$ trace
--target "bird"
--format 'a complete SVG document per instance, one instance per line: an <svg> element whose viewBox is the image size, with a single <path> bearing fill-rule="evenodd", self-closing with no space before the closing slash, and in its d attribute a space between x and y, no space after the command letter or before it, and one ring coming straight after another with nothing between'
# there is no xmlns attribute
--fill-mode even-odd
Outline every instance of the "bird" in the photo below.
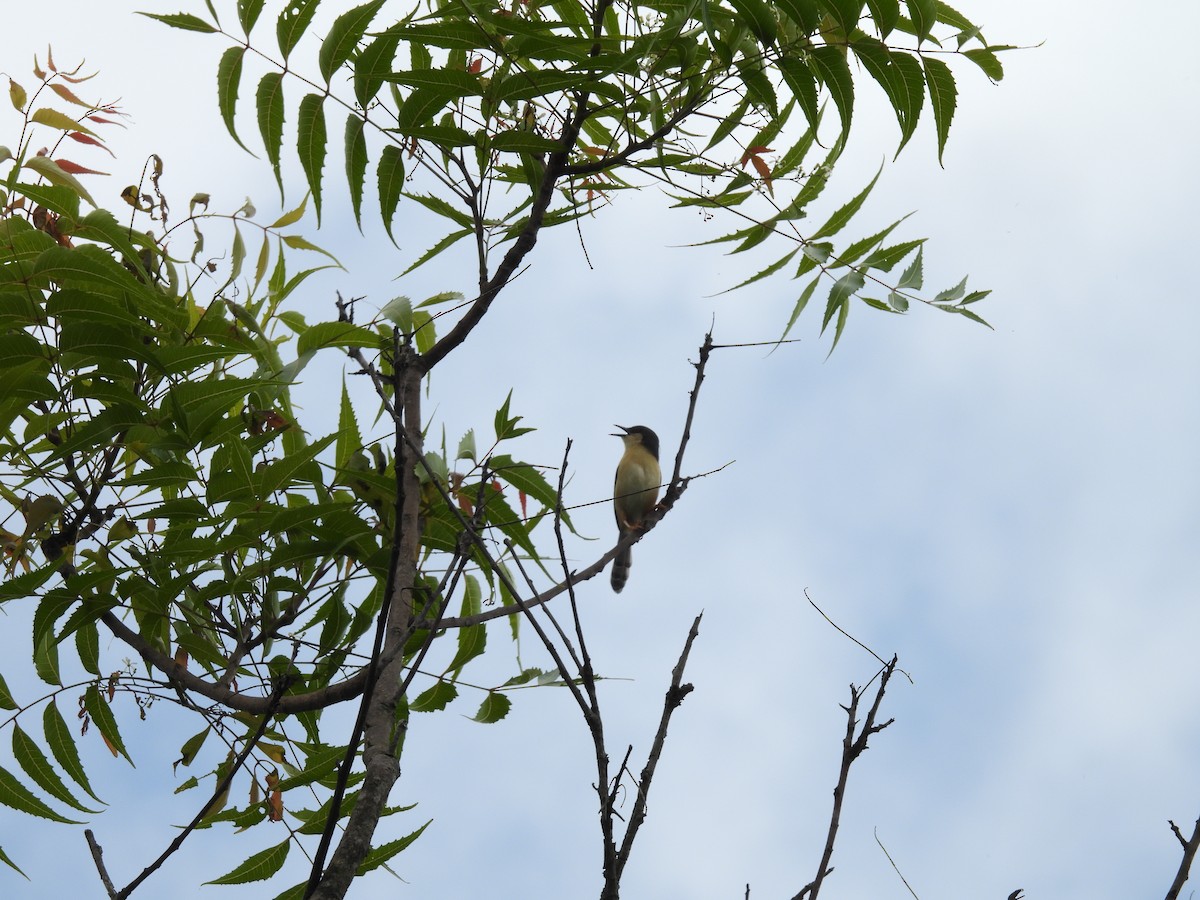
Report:
<svg viewBox="0 0 1200 900"><path fill-rule="evenodd" d="M623 440L624 452L617 466L614 483L614 510L620 538L642 529L645 518L656 505L662 478L658 459L659 439L655 432L648 427L640 425L629 427L617 425L621 432L612 434ZM613 564L610 581L613 591L619 593L626 584L631 566L631 547L626 546L618 554Z"/></svg>

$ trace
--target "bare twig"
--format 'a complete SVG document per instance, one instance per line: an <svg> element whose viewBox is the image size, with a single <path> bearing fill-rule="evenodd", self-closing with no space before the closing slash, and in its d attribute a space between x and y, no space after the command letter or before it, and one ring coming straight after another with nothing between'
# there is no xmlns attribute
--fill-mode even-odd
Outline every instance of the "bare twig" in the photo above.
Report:
<svg viewBox="0 0 1200 900"><path fill-rule="evenodd" d="M884 666L880 673L880 680L875 696L862 727L858 729L857 715L863 690L854 685L850 686L851 700L848 706L843 707L847 714L847 724L838 781L834 789L834 802L824 850L815 878L795 895L793 900L816 899L824 880L833 870L830 863L840 822L840 816L851 764L867 749L868 738L892 724L893 719L877 724L876 720L879 708L891 677L896 669L897 657L893 656Z"/></svg>
<svg viewBox="0 0 1200 900"><path fill-rule="evenodd" d="M693 685L683 683L682 678L693 643L697 636L703 613L699 613L695 618L687 636L684 647L672 672L672 680L665 694L663 710L651 750L637 786L637 796L622 843L617 862L617 873L618 880L628 860L638 831L645 818L649 791L654 774L662 753L671 716L693 689Z"/></svg>
<svg viewBox="0 0 1200 900"><path fill-rule="evenodd" d="M879 846L897 874L915 900L919 900L918 896L909 884L886 848L878 836L877 829L873 831L876 842Z"/></svg>
<svg viewBox="0 0 1200 900"><path fill-rule="evenodd" d="M837 631L873 656L881 665L886 666L887 662L872 649L849 633L830 618L811 598L806 587L804 591L805 597L813 608ZM902 669L896 669L903 674L912 685L913 679L909 673Z"/></svg>
<svg viewBox="0 0 1200 900"><path fill-rule="evenodd" d="M1200 847L1200 819L1198 817L1191 837L1185 840L1179 828L1173 821L1169 822L1171 829L1180 841L1184 850L1183 857L1174 879L1166 895L1166 900L1177 900L1189 876L1191 866Z"/></svg>

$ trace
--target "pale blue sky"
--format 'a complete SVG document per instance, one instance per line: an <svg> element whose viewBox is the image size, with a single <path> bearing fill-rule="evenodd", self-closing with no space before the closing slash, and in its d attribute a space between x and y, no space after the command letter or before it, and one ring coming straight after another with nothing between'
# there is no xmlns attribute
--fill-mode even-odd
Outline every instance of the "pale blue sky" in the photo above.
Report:
<svg viewBox="0 0 1200 900"><path fill-rule="evenodd" d="M871 677L872 663L806 605L804 589L842 626L885 656L895 652L916 683L896 680L884 708L895 720L853 770L828 897L908 897L872 836L875 830L921 898L1003 897L1020 886L1031 900L1162 896L1180 859L1166 819L1188 826L1200 812L1200 687L1195 676L1200 568L1197 306L1188 275L1195 229L1198 77L1191 57L1157 34L1195 35L1200 9L1184 2L1143 4L1131 31L1127 3L961 2L991 40L1043 47L1003 57L1008 75L1000 87L959 66L960 108L941 170L927 121L852 227L864 234L914 209L906 234L927 237L926 285L940 290L969 272L972 286L995 290L980 309L996 330L919 308L903 319L855 306L839 349L826 361L817 300L781 351L725 350L712 358L688 456L692 474L735 460L722 474L695 482L673 514L637 548L630 586L617 598L599 578L582 591L596 660L609 681L603 695L615 755L629 742L641 766L672 666L693 615L706 611L687 677L697 687L675 718L625 894L669 900L790 896L812 878L824 839L848 685ZM527 274L507 292L483 330L435 376L427 406L454 442L470 426L486 431L511 385L515 411L538 429L519 452L527 460L557 465L566 438L575 439L570 504L606 497L619 448L611 424L651 424L673 457L694 372L688 363L714 315L719 343L776 338L801 284L774 280L722 297L711 296L754 271L751 262L681 246L720 231L644 192L584 226L590 271L572 229L541 238ZM436 821L395 864L406 885L378 872L351 897L587 898L599 894L599 847L587 733L565 692L523 691L507 721L484 728L451 713L417 721L394 802L419 804L387 837ZM0 71L29 82L30 56L52 42L60 64L85 55L104 97L120 96L134 124L114 140L111 187L93 191L110 204L150 151L160 153L177 216L196 190L231 210L249 193L266 220L279 200L268 168L231 145L215 109L215 67L223 39L178 33L127 13L138 4L63 1L50 13L11 9ZM199 798L174 796L170 764L194 727L160 703L148 722L124 723L136 773L91 740L85 763L114 809L92 822L119 882L157 855ZM352 270L310 280L301 302L312 320L338 289L372 303L471 288L452 265L393 283L412 256L396 256L373 221L361 240L333 195L317 240ZM31 885L0 869L0 893L21 898L101 891L81 834L0 809L0 843L34 879ZM146 896L221 896L225 889L195 887L283 833L240 839L217 828L197 836L145 889ZM850 150L826 199L830 210L857 191L894 150L897 128L886 106L864 86ZM610 545L611 511L602 504L579 511L575 559L588 563ZM9 683L29 655L25 616L14 608L2 632ZM336 369L302 388L314 413L336 396ZM513 663L500 628L483 669L503 680ZM232 898L272 896L303 873L273 883L226 892ZM431 233L409 234L398 232L406 253L427 248ZM531 634L521 648L527 665L541 658Z"/></svg>

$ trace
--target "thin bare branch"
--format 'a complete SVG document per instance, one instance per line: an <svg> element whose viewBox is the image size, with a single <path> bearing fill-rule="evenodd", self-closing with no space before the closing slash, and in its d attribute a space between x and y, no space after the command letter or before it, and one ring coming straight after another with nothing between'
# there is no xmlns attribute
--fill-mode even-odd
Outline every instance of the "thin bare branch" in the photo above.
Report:
<svg viewBox="0 0 1200 900"><path fill-rule="evenodd" d="M1172 830L1183 846L1184 850L1183 856L1173 881L1166 895L1166 900L1177 900L1183 888L1189 877L1191 867L1200 846L1200 818L1197 818L1191 838L1185 840L1180 830L1172 820L1169 824Z"/></svg>
<svg viewBox="0 0 1200 900"><path fill-rule="evenodd" d="M863 691L854 685L850 685L851 699L850 704L844 708L847 714L847 722L838 781L834 789L834 801L824 851L815 877L792 900L815 900L826 877L834 871L830 864L840 822L840 816L851 765L866 750L869 737L892 724L892 719L876 724L876 717L888 684L898 661L895 656L882 667L880 680L875 696L862 727L858 728L857 716Z"/></svg>

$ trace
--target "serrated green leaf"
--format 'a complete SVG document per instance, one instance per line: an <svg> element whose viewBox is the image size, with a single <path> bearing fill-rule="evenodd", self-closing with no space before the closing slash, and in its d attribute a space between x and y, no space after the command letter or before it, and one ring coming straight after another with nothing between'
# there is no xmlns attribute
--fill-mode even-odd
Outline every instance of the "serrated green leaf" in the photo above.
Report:
<svg viewBox="0 0 1200 900"><path fill-rule="evenodd" d="M562 149L562 145L558 141L525 131L519 130L511 130L495 134L490 141L490 145L493 150L504 152L524 152L536 154L553 153Z"/></svg>
<svg viewBox="0 0 1200 900"><path fill-rule="evenodd" d="M936 0L905 0L911 22L919 42L927 39L938 17Z"/></svg>
<svg viewBox="0 0 1200 900"><path fill-rule="evenodd" d="M0 709L6 709L10 710L17 709L18 707L12 695L2 674L0 674Z"/></svg>
<svg viewBox="0 0 1200 900"><path fill-rule="evenodd" d="M357 875L362 875L384 864L410 845L419 837L433 820L429 820L416 831L400 839L389 842L371 850L357 870Z"/></svg>
<svg viewBox="0 0 1200 900"><path fill-rule="evenodd" d="M861 207L876 183L882 171L882 165L868 185L855 197L838 210L814 233L810 237L810 241L831 236L839 231L849 222Z"/></svg>
<svg viewBox="0 0 1200 900"><path fill-rule="evenodd" d="M888 247L881 247L861 262L864 269L877 269L882 272L890 272L895 265L919 247L925 243L925 238L917 238L916 240L908 241Z"/></svg>
<svg viewBox="0 0 1200 900"><path fill-rule="evenodd" d="M59 668L58 645L51 632L35 643L34 656L35 670L39 678L48 684L54 686L61 686L61 680Z"/></svg>
<svg viewBox="0 0 1200 900"><path fill-rule="evenodd" d="M506 717L511 708L511 700L505 695L496 691L489 691L472 720L484 724L492 724Z"/></svg>
<svg viewBox="0 0 1200 900"><path fill-rule="evenodd" d="M46 706L43 713L43 730L47 745L55 759L64 772L90 796L98 802L103 803L93 790L82 766L74 736L59 711L55 701L51 700Z"/></svg>
<svg viewBox="0 0 1200 900"><path fill-rule="evenodd" d="M207 884L220 885L241 884L264 880L272 876L281 869L285 862L291 846L291 840L287 839L276 845L254 854L224 876L204 883Z"/></svg>
<svg viewBox="0 0 1200 900"><path fill-rule="evenodd" d="M418 268L463 238L473 233L470 228L464 228L449 234L438 242L431 248L423 254L402 273L406 275Z"/></svg>
<svg viewBox="0 0 1200 900"><path fill-rule="evenodd" d="M882 37L886 38L891 31L896 27L900 13L898 0L867 0L867 5L871 12L871 16Z"/></svg>
<svg viewBox="0 0 1200 900"><path fill-rule="evenodd" d="M919 290L923 287L923 246L910 264L904 271L896 287L902 290L906 289Z"/></svg>
<svg viewBox="0 0 1200 900"><path fill-rule="evenodd" d="M354 72L353 83L355 95L359 105L365 109L369 106L382 85L395 68L395 58L400 38L396 33L387 32L378 36L360 52L353 62Z"/></svg>
<svg viewBox="0 0 1200 900"><path fill-rule="evenodd" d="M964 277L957 285L949 289L939 292L932 300L933 303L943 303L957 300L963 297L966 292L967 277Z"/></svg>
<svg viewBox="0 0 1200 900"><path fill-rule="evenodd" d="M863 0L821 0L821 5L825 7L844 35L850 35L858 25L864 3Z"/></svg>
<svg viewBox="0 0 1200 900"><path fill-rule="evenodd" d="M85 693L84 706L91 719L111 746L122 755L133 765L132 760L125 747L117 726L116 721L106 698L102 694L95 684L89 686Z"/></svg>
<svg viewBox="0 0 1200 900"><path fill-rule="evenodd" d="M88 809L75 798L54 769L49 760L37 745L20 727L18 723L13 723L12 749L14 758L29 778L49 795L83 813L96 814L97 810Z"/></svg>
<svg viewBox="0 0 1200 900"><path fill-rule="evenodd" d="M378 347L380 338L376 333L366 328L347 322L331 322L315 323L297 339L297 353L301 355L324 348L337 346Z"/></svg>
<svg viewBox="0 0 1200 900"><path fill-rule="evenodd" d="M218 66L217 76L218 86L218 104L220 113L229 133L242 149L250 152L237 134L235 124L235 115L244 57L246 47L230 47L223 53Z"/></svg>
<svg viewBox="0 0 1200 900"><path fill-rule="evenodd" d="M853 270L840 277L831 290L823 320L821 331L822 335L835 314L838 320L835 329L834 338L829 353L831 354L836 347L844 330L851 298L864 284L864 279L861 273Z"/></svg>
<svg viewBox="0 0 1200 900"><path fill-rule="evenodd" d="M337 440L335 451L335 465L339 468L344 468L352 455L363 446L360 432L345 382L343 378L341 399L339 413Z"/></svg>
<svg viewBox="0 0 1200 900"><path fill-rule="evenodd" d="M284 115L283 74L278 72L267 72L260 81L256 93L256 108L259 127L268 160L271 164L282 196L283 188L281 173L281 155Z"/></svg>
<svg viewBox="0 0 1200 900"><path fill-rule="evenodd" d="M377 176L381 213L388 238L396 243L392 232L393 221L404 187L405 173L402 149L394 145L386 145L381 152L377 168Z"/></svg>
<svg viewBox="0 0 1200 900"><path fill-rule="evenodd" d="M962 52L964 56L976 63L993 82L1002 81L1004 73L1002 64L996 55L992 50L983 48L974 48Z"/></svg>
<svg viewBox="0 0 1200 900"><path fill-rule="evenodd" d="M721 292L722 294L731 292L766 278L775 273L785 266L795 255L800 250L793 250L783 257L772 263L751 277L736 285Z"/></svg>
<svg viewBox="0 0 1200 900"><path fill-rule="evenodd" d="M453 683L447 680L440 680L420 694L410 703L410 709L415 712L438 712L446 708L458 695L458 689Z"/></svg>
<svg viewBox="0 0 1200 900"><path fill-rule="evenodd" d="M311 22L319 4L319 0L290 0L277 19L277 37L280 50L285 61L298 43Z"/></svg>
<svg viewBox="0 0 1200 900"><path fill-rule="evenodd" d="M324 80L329 83L333 75L352 55L373 19L386 0L372 0L341 15L335 20L322 44L318 57L319 69Z"/></svg>
<svg viewBox="0 0 1200 900"><path fill-rule="evenodd" d="M839 48L830 46L821 46L813 49L809 54L809 58L822 84L829 90L839 113L842 133L840 143L843 143L850 130L853 113L854 99L854 89L852 76L846 58Z"/></svg>
<svg viewBox="0 0 1200 900"><path fill-rule="evenodd" d="M926 55L923 60L926 81L933 111L938 138L938 160L942 163L944 149L950 127L956 108L957 90L952 73L948 65L942 61Z"/></svg>
<svg viewBox="0 0 1200 900"><path fill-rule="evenodd" d="M58 813L31 792L8 770L0 766L0 803L13 809L34 816L65 824L83 824L82 822L68 819Z"/></svg>
<svg viewBox="0 0 1200 900"><path fill-rule="evenodd" d="M327 136L324 109L324 96L314 93L309 93L301 100L297 118L297 151L313 200L319 228L321 217L321 202L322 172L325 160Z"/></svg>
<svg viewBox="0 0 1200 900"><path fill-rule="evenodd" d="M354 215L357 226L362 230L361 209L368 158L364 131L366 123L355 113L350 113L347 118L345 132L344 148L347 182Z"/></svg>
<svg viewBox="0 0 1200 900"><path fill-rule="evenodd" d="M136 13L156 20L175 28L203 33L216 33L218 29L196 16L184 13L168 14L158 14L143 12Z"/></svg>
<svg viewBox="0 0 1200 900"><path fill-rule="evenodd" d="M238 0L237 7L239 21L246 35L249 36L259 17L265 4L265 0Z"/></svg>

